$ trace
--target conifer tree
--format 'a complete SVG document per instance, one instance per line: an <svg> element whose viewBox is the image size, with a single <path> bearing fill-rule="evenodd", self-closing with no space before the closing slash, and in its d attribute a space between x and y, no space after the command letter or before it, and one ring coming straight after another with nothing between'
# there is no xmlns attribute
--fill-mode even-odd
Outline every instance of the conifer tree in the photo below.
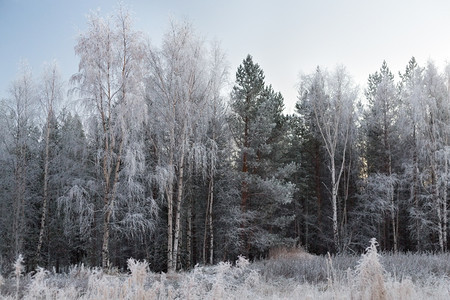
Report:
<svg viewBox="0 0 450 300"><path fill-rule="evenodd" d="M249 54L238 68L236 75L236 83L232 90L231 103L233 112L230 121L231 128L238 151L237 164L241 180L241 202L240 206L241 214L241 253L248 255L253 255L267 249L275 244L286 242L285 237L280 231L293 220L293 216L280 214L278 210L292 201L293 191L293 185L285 179L291 174L293 169L283 164L276 165L276 155L277 139L283 136L283 99L280 93L275 93L270 86L265 86L264 73L258 64L253 62L252 58Z"/></svg>
<svg viewBox="0 0 450 300"><path fill-rule="evenodd" d="M397 116L399 109L399 102L397 90L394 83L394 77L387 65L386 61L383 61L380 71L373 74L369 75L368 84L365 94L369 107L364 117L364 128L366 139L365 144L365 161L367 165L366 170L368 178L364 197L370 197L366 201L379 204L374 206L370 205L379 211L380 217L376 219L379 227L391 229L382 232L378 232L378 238L383 247L387 247L390 243L390 236L392 236L392 250L398 251L398 218L399 200L396 196L399 188L398 175L401 172L399 162L396 158L398 151L398 139L399 133ZM379 189L383 190L386 195L380 196L378 192ZM380 201L376 201L379 197Z"/></svg>

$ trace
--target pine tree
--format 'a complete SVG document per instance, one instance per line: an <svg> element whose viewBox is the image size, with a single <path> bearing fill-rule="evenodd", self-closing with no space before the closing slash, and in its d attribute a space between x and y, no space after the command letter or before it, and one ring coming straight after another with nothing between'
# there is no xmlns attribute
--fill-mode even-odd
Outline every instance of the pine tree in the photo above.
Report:
<svg viewBox="0 0 450 300"><path fill-rule="evenodd" d="M231 106L233 111L230 122L231 128L238 151L236 166L240 169L241 187L241 202L240 206L241 214L241 253L248 255L254 255L263 251L274 245L286 242L281 230L293 220L292 216L280 214L278 210L292 201L294 186L285 179L292 173L292 169L276 160L277 144L284 135L283 100L281 94L275 93L271 87L265 87L263 70L255 63L249 54L238 68L236 75L236 84L233 89Z"/></svg>
<svg viewBox="0 0 450 300"><path fill-rule="evenodd" d="M388 248L391 239L388 237L392 235L392 250L398 251L398 220L399 200L396 196L399 188L398 175L401 171L400 169L399 160L395 159L398 152L398 139L399 133L397 116L400 103L394 81L394 77L387 65L386 61L383 61L380 71L368 76L368 87L365 93L369 106L364 116L364 125L365 139L364 146L367 177L365 194L363 198L370 202L369 206L376 208L381 214L380 218L377 218L378 227L385 230L378 230L378 238L383 246ZM387 194L388 198L379 195L377 191L380 187L375 187L372 185L379 185ZM377 196L383 203L373 207L373 203L377 203ZM372 200L365 199L368 197Z"/></svg>

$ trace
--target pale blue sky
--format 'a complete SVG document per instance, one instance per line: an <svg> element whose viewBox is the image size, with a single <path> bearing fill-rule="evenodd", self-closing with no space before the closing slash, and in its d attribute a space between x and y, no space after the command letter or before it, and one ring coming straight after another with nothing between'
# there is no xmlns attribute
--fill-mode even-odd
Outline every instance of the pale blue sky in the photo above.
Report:
<svg viewBox="0 0 450 300"><path fill-rule="evenodd" d="M344 64L357 83L364 87L369 74L378 70L384 58L395 73L402 71L413 54L423 67L430 57L443 69L446 60L450 60L450 1L439 0L419 1L396 1L392 0L366 1L359 0L333 1L324 0L308 1L231 0L223 1L180 1L153 1L123 0L134 11L136 18L136 29L146 32L154 42L158 43L168 24L169 17L180 19L186 18L192 22L198 33L209 39L219 40L228 57L230 69L230 79L234 81L234 75L237 67L249 52L260 65L266 74L266 82L272 84L275 90L283 92L287 108L292 108L296 100L296 85L300 73L311 73L317 65L331 69L338 64ZM77 33L85 27L85 15L91 10L101 9L102 14L111 13L117 1L95 0L0 0L0 97L8 97L7 88L16 76L20 59L27 59L35 75L39 75L43 63L54 59L58 61L65 80L76 71L78 61L73 50Z"/></svg>

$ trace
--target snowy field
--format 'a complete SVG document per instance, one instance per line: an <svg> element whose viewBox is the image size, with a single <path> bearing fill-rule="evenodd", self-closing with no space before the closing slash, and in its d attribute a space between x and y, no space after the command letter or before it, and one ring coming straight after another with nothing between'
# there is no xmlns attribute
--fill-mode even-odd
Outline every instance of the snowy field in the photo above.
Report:
<svg viewBox="0 0 450 300"><path fill-rule="evenodd" d="M378 254L375 247L371 246L363 257L345 255L331 256L315 256L302 252L287 251L279 254L277 258L251 263L241 257L234 263L223 263L210 267L196 267L193 271L167 274L156 274L148 271L148 263L128 260L129 273L124 274L86 268L82 266L73 267L67 274L55 274L42 269L32 274L16 276L21 273L20 264L16 264L16 269L10 277L1 279L1 299L8 299L198 299L450 299L450 254Z"/></svg>

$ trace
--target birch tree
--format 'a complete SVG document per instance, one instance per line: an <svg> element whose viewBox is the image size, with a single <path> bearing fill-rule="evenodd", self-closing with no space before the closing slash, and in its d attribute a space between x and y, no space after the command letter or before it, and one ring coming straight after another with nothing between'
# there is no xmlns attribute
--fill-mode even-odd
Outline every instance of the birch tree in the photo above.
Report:
<svg viewBox="0 0 450 300"><path fill-rule="evenodd" d="M210 74L210 101L208 101L208 131L206 137L206 149L208 154L207 169L207 178L208 182L207 201L205 215L205 225L203 243L203 261L206 265L208 255L207 250L209 247L209 264L214 264L214 248L215 244L214 235L213 209L215 205L215 187L216 183L215 179L217 170L219 164L218 160L220 156L219 152L224 150L220 146L220 140L230 141L226 129L226 111L223 97L221 95L227 76L226 60L225 55L217 44L213 46L211 53Z"/></svg>
<svg viewBox="0 0 450 300"><path fill-rule="evenodd" d="M299 98L302 103L300 106L312 112L313 116L313 121L320 133L328 158L328 166L331 177L330 188L332 211L333 240L336 251L340 251L340 244L338 224L338 192L346 160L346 155L350 131L353 120L354 109L354 105L357 95L357 91L350 78L343 67L339 67L331 74L322 71L318 68L314 74L302 77L300 87Z"/></svg>
<svg viewBox="0 0 450 300"><path fill-rule="evenodd" d="M411 218L410 230L411 236L416 240L416 249L420 251L424 249L426 232L428 225L426 225L427 220L424 202L422 181L421 160L421 132L422 120L420 111L422 106L421 101L424 93L423 82L423 69L419 67L414 57L409 61L404 73L400 75L401 80L399 84L399 94L401 106L400 106L398 123L401 130L401 135L402 143L411 150L403 153L403 156L397 159L404 161L406 168L405 167L404 177L413 179L410 185L410 195L409 199L413 206L409 211Z"/></svg>
<svg viewBox="0 0 450 300"><path fill-rule="evenodd" d="M127 203L129 209L137 201L146 201L145 197L140 194L142 190L135 178L136 173L144 172L142 149L142 142L137 141L139 128L144 124L146 117L146 108L142 95L142 78L143 46L141 34L133 30L131 16L124 8L120 8L115 16L104 18L92 13L88 18L88 30L79 36L75 50L76 54L80 57L79 72L72 77L72 81L76 84L75 90L81 96L86 108L92 112L91 117L95 119L101 132L100 147L97 151L98 166L101 170L102 202L103 217L102 260L102 267L109 267L109 243L112 218L116 215L116 210ZM141 214L124 215L121 222L136 229L144 229L151 225ZM128 197L118 197L118 192L128 193ZM121 174L126 182L121 183Z"/></svg>
<svg viewBox="0 0 450 300"><path fill-rule="evenodd" d="M44 138L44 155L43 186L42 212L41 210L40 227L36 253L37 259L38 262L40 259L42 246L44 237L44 233L46 229L48 205L49 199L49 166L51 158L50 155L50 139L52 127L52 123L55 119L55 106L62 96L62 86L59 72L55 63L47 66L43 76L40 90L41 94L40 99L42 109L45 113Z"/></svg>
<svg viewBox="0 0 450 300"><path fill-rule="evenodd" d="M430 176L432 200L436 216L435 227L438 235L439 251L445 251L446 247L446 229L448 225L445 217L448 213L446 208L447 196L448 166L447 156L448 146L449 107L447 91L444 77L438 73L434 63L428 62L424 72L424 96L422 102L422 117L423 119L424 141L423 145L427 154L427 159Z"/></svg>
<svg viewBox="0 0 450 300"><path fill-rule="evenodd" d="M189 159L191 165L197 165L202 168L206 166L207 148L200 142L205 137L208 119L208 103L217 93L215 89L219 83L214 83L217 77L206 68L209 64L208 49L203 41L198 37L189 23L176 24L172 22L170 28L164 38L161 49L149 46L147 56L148 77L147 88L151 123L157 163L155 169L155 180L160 188L161 195L167 205L167 270L172 271L178 267L179 250L181 230L181 219L185 188L185 178L190 170L185 169ZM220 69L213 71L220 73Z"/></svg>

